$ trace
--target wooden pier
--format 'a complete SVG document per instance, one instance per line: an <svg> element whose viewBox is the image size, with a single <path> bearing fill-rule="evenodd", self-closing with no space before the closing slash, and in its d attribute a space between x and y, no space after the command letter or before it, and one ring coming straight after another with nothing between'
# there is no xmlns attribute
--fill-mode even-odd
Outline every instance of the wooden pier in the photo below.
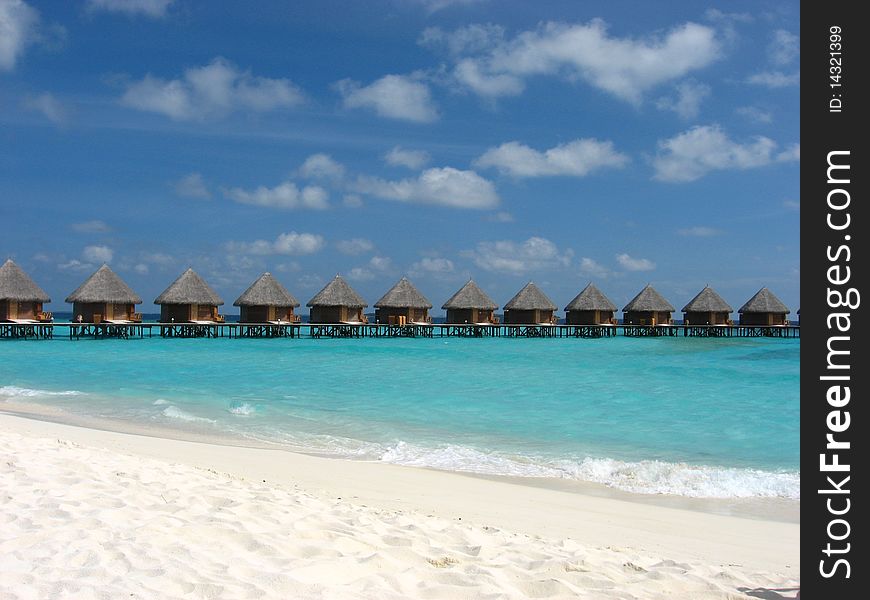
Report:
<svg viewBox="0 0 870 600"><path fill-rule="evenodd" d="M576 338L645 337L800 338L800 325L776 326L722 325L567 325L444 324L403 324L338 323L332 324L285 323L104 323L99 324L85 323L0 323L0 339L54 339L56 330L71 340L86 338L103 339L127 339L159 336L165 338L383 338L493 338L497 337L518 338Z"/></svg>

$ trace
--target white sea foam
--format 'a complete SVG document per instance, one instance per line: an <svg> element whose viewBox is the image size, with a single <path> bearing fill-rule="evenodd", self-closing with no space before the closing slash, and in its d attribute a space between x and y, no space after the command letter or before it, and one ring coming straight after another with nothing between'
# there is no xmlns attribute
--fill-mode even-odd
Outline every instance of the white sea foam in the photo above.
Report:
<svg viewBox="0 0 870 600"><path fill-rule="evenodd" d="M82 395L85 393L76 390L54 391L36 389L24 388L16 386L2 386L0 389L0 396L5 396L11 398L30 398L48 396L73 396Z"/></svg>
<svg viewBox="0 0 870 600"><path fill-rule="evenodd" d="M578 461L535 459L484 452L469 447L450 445L439 448L426 448L403 442L399 442L383 451L378 460L390 463L480 474L525 477L542 477L571 479L598 483L634 493L653 494L667 494L703 498L775 498L800 499L800 472L775 472L759 470L693 465L655 461L628 462L604 458L587 458Z"/></svg>
<svg viewBox="0 0 870 600"><path fill-rule="evenodd" d="M160 405L166 405L170 403L166 400L161 398L159 398L153 402L153 405L159 406Z"/></svg>
<svg viewBox="0 0 870 600"><path fill-rule="evenodd" d="M255 413L256 411L255 407L248 403L242 403L240 404L236 404L230 407L228 410L231 414L244 416L248 416Z"/></svg>
<svg viewBox="0 0 870 600"><path fill-rule="evenodd" d="M163 415L170 418L191 422L202 422L215 423L214 419L211 419L190 414L172 405L165 408L162 412Z"/></svg>

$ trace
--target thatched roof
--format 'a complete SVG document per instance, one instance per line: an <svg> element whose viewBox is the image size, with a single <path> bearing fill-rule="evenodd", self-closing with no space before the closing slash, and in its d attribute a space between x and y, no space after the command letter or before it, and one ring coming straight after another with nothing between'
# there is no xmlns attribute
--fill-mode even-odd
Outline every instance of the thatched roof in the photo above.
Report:
<svg viewBox="0 0 870 600"><path fill-rule="evenodd" d="M236 306L260 306L297 307L301 305L296 298L288 292L284 286L273 277L270 273L266 272L261 275L233 304Z"/></svg>
<svg viewBox="0 0 870 600"><path fill-rule="evenodd" d="M790 310L767 288L765 287L761 289L739 309L738 313L766 313L789 314Z"/></svg>
<svg viewBox="0 0 870 600"><path fill-rule="evenodd" d="M417 289L406 277L402 277L383 297L374 304L374 308L423 308L428 309L432 308L431 302L424 296Z"/></svg>
<svg viewBox="0 0 870 600"><path fill-rule="evenodd" d="M687 305L682 308L682 312L725 312L729 313L733 312L733 308L714 290L706 285Z"/></svg>
<svg viewBox="0 0 870 600"><path fill-rule="evenodd" d="M441 309L471 309L494 310L499 307L494 302L486 293L481 290L473 280L469 280L466 284L444 303Z"/></svg>
<svg viewBox="0 0 870 600"><path fill-rule="evenodd" d="M125 304L141 304L142 300L120 277L104 264L64 300L69 303L102 303Z"/></svg>
<svg viewBox="0 0 870 600"><path fill-rule="evenodd" d="M220 306L224 304L223 300L217 294L191 267L184 272L167 288L155 299L154 304L191 304Z"/></svg>
<svg viewBox="0 0 870 600"><path fill-rule="evenodd" d="M649 284L623 308L623 312L635 311L642 312L672 312L676 309Z"/></svg>
<svg viewBox="0 0 870 600"><path fill-rule="evenodd" d="M557 306L533 283L529 282L504 306L504 310L557 310Z"/></svg>
<svg viewBox="0 0 870 600"><path fill-rule="evenodd" d="M343 306L355 308L363 308L368 306L364 299L339 275L336 275L334 279L330 282L307 303L307 307L322 306L332 307L337 306Z"/></svg>
<svg viewBox="0 0 870 600"><path fill-rule="evenodd" d="M602 292L591 282L565 307L565 311L601 311L614 312L618 310L616 305Z"/></svg>
<svg viewBox="0 0 870 600"><path fill-rule="evenodd" d="M51 301L46 292L41 288L15 263L9 258L0 268L0 300L9 300L21 302L41 302L46 303Z"/></svg>

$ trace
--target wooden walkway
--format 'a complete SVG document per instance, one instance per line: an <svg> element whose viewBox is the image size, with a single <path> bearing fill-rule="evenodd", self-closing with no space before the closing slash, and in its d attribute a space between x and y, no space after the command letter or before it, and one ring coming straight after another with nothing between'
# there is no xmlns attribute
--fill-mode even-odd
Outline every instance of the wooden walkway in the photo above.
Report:
<svg viewBox="0 0 870 600"><path fill-rule="evenodd" d="M82 323L0 323L0 339L53 339L56 333L72 340L87 338L107 338L124 339L160 336L166 338L363 338L426 338L441 337L477 338L494 337L523 338L598 338L622 336L629 337L726 337L752 338L757 337L800 338L800 326L758 326L736 325L718 326L672 325L645 326L635 325L549 325L421 324L394 325L384 324L303 324L177 323L86 324Z"/></svg>

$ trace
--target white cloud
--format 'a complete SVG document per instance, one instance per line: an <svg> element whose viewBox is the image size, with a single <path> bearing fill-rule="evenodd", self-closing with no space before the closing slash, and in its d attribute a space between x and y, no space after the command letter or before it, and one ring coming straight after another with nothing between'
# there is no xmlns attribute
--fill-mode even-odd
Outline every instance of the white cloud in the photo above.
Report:
<svg viewBox="0 0 870 600"><path fill-rule="evenodd" d="M720 234L721 230L706 226L694 226L692 227L684 228L677 230L680 235L692 237L712 237Z"/></svg>
<svg viewBox="0 0 870 600"><path fill-rule="evenodd" d="M413 150L405 149L400 146L396 146L384 155L384 159L390 166L402 166L413 170L417 170L423 167L429 162L430 158L429 154L422 150Z"/></svg>
<svg viewBox="0 0 870 600"><path fill-rule="evenodd" d="M346 194L343 198L342 202L345 207L350 208L360 208L363 206L363 202L359 195L355 194Z"/></svg>
<svg viewBox="0 0 870 600"><path fill-rule="evenodd" d="M343 240L336 242L336 247L341 253L349 255L357 255L370 252L375 248L374 244L369 240L362 238L355 238L347 240Z"/></svg>
<svg viewBox="0 0 870 600"><path fill-rule="evenodd" d="M251 192L240 188L231 188L222 190L226 197L238 203L266 207L284 209L295 209L304 208L322 210L328 208L328 195L325 189L318 186L306 186L301 190L292 182L285 182L273 188L260 186Z"/></svg>
<svg viewBox="0 0 870 600"><path fill-rule="evenodd" d="M274 241L258 240L251 242L228 242L227 247L228 252L252 255L304 255L313 254L321 250L325 244L324 238L319 235L308 233L299 233L292 231L288 233L281 233Z"/></svg>
<svg viewBox="0 0 870 600"><path fill-rule="evenodd" d="M470 257L477 266L488 271L509 273L518 275L529 272L538 272L552 269L559 266L565 267L569 264L572 253L568 251L563 252L552 242L546 238L532 237L521 243L510 241L480 242L474 249L463 254Z"/></svg>
<svg viewBox="0 0 870 600"><path fill-rule="evenodd" d="M110 232L111 230L110 226L103 221L98 220L85 221L87 222L74 223L70 226L76 233L103 233Z"/></svg>
<svg viewBox="0 0 870 600"><path fill-rule="evenodd" d="M360 281L368 281L373 279L379 274L389 272L392 268L392 263L391 259L387 257L376 256L371 258L367 266L354 267L349 273L348 277L353 280Z"/></svg>
<svg viewBox="0 0 870 600"><path fill-rule="evenodd" d="M445 258L431 257L423 257L420 261L413 263L410 269L410 274L414 276L423 274L442 275L448 274L454 272L455 266L451 260Z"/></svg>
<svg viewBox="0 0 870 600"><path fill-rule="evenodd" d="M427 85L409 76L397 75L387 75L364 87L358 82L348 79L337 81L336 87L342 96L345 108L366 108L374 110L379 116L415 122L427 123L437 120L438 113Z"/></svg>
<svg viewBox="0 0 870 600"><path fill-rule="evenodd" d="M421 43L428 45L445 43L457 62L453 75L459 83L481 95L491 97L521 93L526 78L538 75L556 75L572 80L582 80L599 89L631 103L639 103L644 93L659 84L679 78L708 65L719 57L720 49L715 30L704 25L688 22L674 28L665 34L643 38L614 37L609 34L605 22L596 19L584 24L544 23L535 30L522 32L512 39L505 39L502 29L482 27L476 29L462 28L451 34L434 29L424 33Z"/></svg>
<svg viewBox="0 0 870 600"><path fill-rule="evenodd" d="M683 119L688 120L696 118L700 111L700 106L703 100L711 96L711 90L710 86L692 81L687 81L676 86L677 98L667 97L660 98L655 105L661 110L670 110L674 112Z"/></svg>
<svg viewBox="0 0 870 600"><path fill-rule="evenodd" d="M423 6L426 10L430 14L455 5L469 5L487 1L488 0L411 0L414 2Z"/></svg>
<svg viewBox="0 0 870 600"><path fill-rule="evenodd" d="M184 197L199 199L210 199L212 195L205 183L201 174L197 172L193 172L183 177L174 184L174 189L177 195Z"/></svg>
<svg viewBox="0 0 870 600"><path fill-rule="evenodd" d="M103 245L91 245L85 247L82 252L82 257L87 261L93 263L110 263L114 255L113 250L107 246Z"/></svg>
<svg viewBox="0 0 870 600"><path fill-rule="evenodd" d="M414 179L405 179L397 181L389 181L372 177L360 177L355 185L358 192L396 201L431 204L460 208L475 209L488 209L498 205L499 199L493 184L473 171L464 171L449 167L427 169Z"/></svg>
<svg viewBox="0 0 870 600"><path fill-rule="evenodd" d="M685 182L697 180L711 171L733 169L743 170L769 165L775 160L796 160L799 156L799 148L796 152L794 146L777 156L773 155L778 144L767 137L757 136L747 143L734 142L718 125L695 127L672 138L658 141L659 151L653 161L655 172L655 179L672 182Z"/></svg>
<svg viewBox="0 0 870 600"><path fill-rule="evenodd" d="M505 143L498 147L489 149L475 161L475 165L482 168L493 167L504 173L517 177L564 176L582 177L602 168L622 168L629 160L628 156L615 150L612 142L591 139L578 139L541 152L515 141Z"/></svg>
<svg viewBox="0 0 870 600"><path fill-rule="evenodd" d="M784 200L782 204L786 208L793 211L800 211L800 200L788 200Z"/></svg>
<svg viewBox="0 0 870 600"><path fill-rule="evenodd" d="M61 125L67 121L68 115L66 110L62 104L50 93L46 92L35 96L28 96L21 102L25 109L41 113L46 118L56 124Z"/></svg>
<svg viewBox="0 0 870 600"><path fill-rule="evenodd" d="M79 272L83 272L93 270L94 265L90 263L84 263L76 259L71 259L68 261L63 263L59 263L56 267L60 270L66 270Z"/></svg>
<svg viewBox="0 0 870 600"><path fill-rule="evenodd" d="M87 0L88 8L94 11L102 10L107 12L124 13L131 15L141 14L149 17L156 18L165 16L168 7L175 0Z"/></svg>
<svg viewBox="0 0 870 600"><path fill-rule="evenodd" d="M255 76L248 71L241 71L225 59L218 57L206 66L187 69L181 79L164 80L148 74L141 80L129 84L121 99L121 104L135 109L162 114L176 120L200 120L223 117L234 111L264 112L297 106L303 102L303 94L293 83L286 79L273 79Z"/></svg>
<svg viewBox="0 0 870 600"><path fill-rule="evenodd" d="M580 265L579 272L583 275L602 278L608 278L612 273L608 268L602 265L593 259L588 257L582 257L580 260Z"/></svg>
<svg viewBox="0 0 870 600"><path fill-rule="evenodd" d="M770 124L773 120L773 116L770 112L754 106L746 106L742 107L738 107L735 111L738 115L742 116L748 120L759 123Z"/></svg>
<svg viewBox="0 0 870 600"><path fill-rule="evenodd" d="M144 262L161 266L169 266L175 264L176 260L170 255L163 253L144 253L141 258Z"/></svg>
<svg viewBox="0 0 870 600"><path fill-rule="evenodd" d="M776 162L783 162L800 161L800 144L797 143L790 146L786 149L776 155Z"/></svg>
<svg viewBox="0 0 870 600"><path fill-rule="evenodd" d="M511 213L505 211L501 211L496 213L489 216L488 219L489 221L499 223L507 223L516 221Z"/></svg>
<svg viewBox="0 0 870 600"><path fill-rule="evenodd" d="M142 263L137 263L133 268L134 272L141 275L145 275L149 273L149 265Z"/></svg>
<svg viewBox="0 0 870 600"><path fill-rule="evenodd" d="M773 39L768 47L768 53L770 61L776 65L782 66L790 64L799 56L800 50L800 42L799 37L785 30L775 30L773 35Z"/></svg>
<svg viewBox="0 0 870 600"><path fill-rule="evenodd" d="M308 157L298 171L301 176L308 179L326 179L339 180L344 177L345 170L344 166L333 159L328 154L322 153L317 153Z"/></svg>
<svg viewBox="0 0 870 600"><path fill-rule="evenodd" d="M800 84L800 72L796 71L790 74L784 73L780 71L764 71L752 75L748 77L747 82L752 84L759 85L774 89L796 85Z"/></svg>
<svg viewBox="0 0 870 600"><path fill-rule="evenodd" d="M655 269L656 267L655 263L646 258L634 258L625 253L616 255L616 259L618 264L628 271L647 271Z"/></svg>
<svg viewBox="0 0 870 600"><path fill-rule="evenodd" d="M16 63L23 53L27 46L35 41L36 31L40 20L38 12L22 0L0 0L0 71L10 71L14 69Z"/></svg>

